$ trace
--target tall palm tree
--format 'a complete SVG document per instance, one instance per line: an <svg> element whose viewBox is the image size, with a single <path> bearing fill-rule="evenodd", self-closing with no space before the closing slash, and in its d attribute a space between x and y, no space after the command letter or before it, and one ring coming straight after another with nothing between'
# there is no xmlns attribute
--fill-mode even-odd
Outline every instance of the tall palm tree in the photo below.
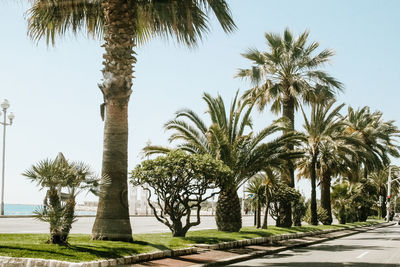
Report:
<svg viewBox="0 0 400 267"><path fill-rule="evenodd" d="M359 163L364 165L363 171L364 173L364 178L368 178L368 172L381 170L391 162L389 156L398 157L400 156L399 150L399 146L395 144L400 133L399 129L394 125L394 121L384 121L382 118L382 112L376 111L371 113L369 107L365 106L356 110L349 106L347 115L344 119L347 125L346 129L349 134L358 134L371 153L369 160L365 160Z"/></svg>
<svg viewBox="0 0 400 267"><path fill-rule="evenodd" d="M342 90L342 84L333 77L321 69L324 64L329 61L334 54L332 50L326 49L316 54L319 43L315 42L307 44L309 32L305 31L296 38L293 35L289 29L285 29L283 36L272 33L266 33L265 36L268 48L268 51L262 52L256 49L250 49L242 55L253 63L250 69L240 69L236 76L249 79L253 87L244 93L244 97L252 100L256 102L260 110L264 109L268 103L272 102L271 109L274 113L280 113L289 119L290 123L289 131L294 131L295 112L302 102L307 103L321 103L333 98L336 90ZM289 161L286 167L287 171L282 173L282 178L289 186L294 187L294 168L293 163ZM291 207L285 204L284 226L291 226L292 222L291 217ZM288 149L293 150L293 146L287 145Z"/></svg>
<svg viewBox="0 0 400 267"><path fill-rule="evenodd" d="M346 141L338 139L334 142L322 142L320 146L316 167L316 175L320 182L321 200L321 207L327 211L328 219L322 222L325 224L331 224L333 220L331 205L331 193L330 193L332 178L339 175L346 175L358 166L355 160L368 156L368 152L362 146L361 148L356 145L361 142L358 138L358 136L348 136ZM311 164L308 157L302 157L297 163L299 172L298 176L310 178ZM343 132L337 132L338 135L343 135Z"/></svg>
<svg viewBox="0 0 400 267"><path fill-rule="evenodd" d="M235 174L231 177L220 177L218 184L220 191L216 209L216 220L218 229L224 231L239 231L242 225L241 220L240 204L237 189L247 180L258 172L269 167L279 167L283 160L301 154L296 152L288 153L284 146L288 143L296 143L298 135L293 133L287 134L268 141L274 134L285 129L287 125L286 120L279 120L257 133L252 132L252 121L250 116L253 106L247 103L238 101L238 91L234 98L229 111L226 110L224 102L220 96L213 97L205 92L203 99L208 105L207 113L212 121L209 127L194 111L187 109L176 112L176 119L170 121L165 124L165 129L173 131L169 141L180 141L176 147L191 153L208 154L223 161ZM154 146L149 146L144 149L147 154L164 153L170 150L169 148Z"/></svg>
<svg viewBox="0 0 400 267"><path fill-rule="evenodd" d="M330 185L330 173L328 168L330 167L326 157L324 159L324 150L328 147L333 147L338 150L334 153L340 152L344 152L350 155L354 154L350 147L345 146L344 144L351 144L355 147L362 146L362 142L358 138L344 134L344 129L345 125L339 114L344 104L338 106L333 108L335 101L332 100L326 103L326 105L316 104L312 104L311 119L308 119L303 110L305 136L304 137L305 161L302 165L309 169L307 171L311 180L311 222L314 226L318 224L316 194L316 183L318 172L318 167L320 167L322 171L321 179L325 187L325 191L329 190L328 181ZM330 201L324 204L325 208L330 208ZM346 155L344 155L341 160L346 160ZM328 154L325 150L325 156Z"/></svg>
<svg viewBox="0 0 400 267"><path fill-rule="evenodd" d="M111 182L106 187L105 194L100 197L96 219L93 227L92 234L92 239L123 240L132 240L132 231L130 225L127 192L128 104L132 90L133 68L136 62L135 49L138 43L154 36L161 36L166 37L175 36L178 42L182 42L188 45L195 45L209 29L209 14L214 13L224 31L229 32L236 28L225 0L124 0L33 0L32 6L28 13L29 31L30 36L35 40L46 38L48 43L54 41L56 37L65 35L69 30L75 33L82 31L87 32L89 36L94 36L104 39L103 82L99 85L105 101L101 106L101 115L105 117L102 173L110 178Z"/></svg>

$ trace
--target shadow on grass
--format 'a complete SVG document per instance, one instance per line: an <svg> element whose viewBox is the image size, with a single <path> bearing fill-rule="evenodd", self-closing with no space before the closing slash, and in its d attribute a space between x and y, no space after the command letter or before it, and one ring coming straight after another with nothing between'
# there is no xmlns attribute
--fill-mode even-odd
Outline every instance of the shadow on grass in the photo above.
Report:
<svg viewBox="0 0 400 267"><path fill-rule="evenodd" d="M75 252L86 253L96 257L97 258L102 258L106 259L111 258L119 258L128 255L138 254L139 252L138 250L131 248L116 247L98 246L78 246L74 245L76 246L70 246L69 250L70 249Z"/></svg>
<svg viewBox="0 0 400 267"><path fill-rule="evenodd" d="M26 257L27 254L32 255L41 255L42 258L49 258L47 259L53 258L55 254L61 256L68 257L75 256L72 254L70 254L66 251L59 251L43 249L39 249L23 247L16 246L0 245L0 249L3 253L18 254L18 252L21 252L21 257ZM47 257L45 256L48 255Z"/></svg>
<svg viewBox="0 0 400 267"><path fill-rule="evenodd" d="M0 250L3 255L8 255L16 257L37 257L45 259L58 259L70 261L93 260L100 259L119 258L128 255L132 255L147 252L147 251L137 249L144 246L151 247L160 250L166 250L170 248L159 244L154 244L142 241L136 241L127 243L115 244L114 242L112 246L100 244L93 240L93 244L79 244L73 243L66 246L60 245L46 245L46 247L40 248L27 247L25 246L0 245Z"/></svg>
<svg viewBox="0 0 400 267"><path fill-rule="evenodd" d="M243 228L239 233L231 232L222 232L206 234L198 235L187 235L184 239L193 243L202 244L215 244L219 243L239 240L248 239L259 237L268 237L278 235L295 233L304 232L316 232L322 230L314 227L301 226L303 227L293 227L289 228L277 227L271 227L267 229Z"/></svg>

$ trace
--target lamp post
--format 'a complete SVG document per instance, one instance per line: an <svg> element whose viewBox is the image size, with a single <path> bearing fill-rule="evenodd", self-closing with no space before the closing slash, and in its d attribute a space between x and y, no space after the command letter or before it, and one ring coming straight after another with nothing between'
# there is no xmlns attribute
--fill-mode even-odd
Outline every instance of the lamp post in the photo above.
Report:
<svg viewBox="0 0 400 267"><path fill-rule="evenodd" d="M4 188L5 168L5 146L6 130L6 126L11 126L15 117L13 113L12 112L8 115L9 123L6 122L7 113L7 109L11 106L6 98L0 105L2 109L3 113L3 122L0 122L3 126L3 143L2 164L2 185L1 192L2 190L1 197L1 209L0 211L1 215L4 215ZM1 113L0 111L0 115L1 117Z"/></svg>

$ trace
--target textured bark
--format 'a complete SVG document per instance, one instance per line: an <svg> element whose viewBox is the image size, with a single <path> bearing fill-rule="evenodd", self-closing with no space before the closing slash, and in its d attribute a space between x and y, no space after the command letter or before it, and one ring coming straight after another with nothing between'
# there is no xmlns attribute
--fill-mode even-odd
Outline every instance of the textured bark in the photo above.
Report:
<svg viewBox="0 0 400 267"><path fill-rule="evenodd" d="M62 217L61 210L61 201L59 196L58 191L55 187L50 187L50 188L47 192L46 198L47 198L49 205L54 211L59 212L57 213L59 214L55 215L57 220L50 220L50 238L47 243L54 244L64 244L64 242L62 239L62 234L58 226L59 226L59 222L61 215Z"/></svg>
<svg viewBox="0 0 400 267"><path fill-rule="evenodd" d="M323 224L328 224L328 225L332 224L332 219L331 200L330 193L331 177L329 171L327 171L322 174L321 187L321 207L327 211L329 219Z"/></svg>
<svg viewBox="0 0 400 267"><path fill-rule="evenodd" d="M257 200L257 211L256 226L257 228L261 228L261 205L260 200Z"/></svg>
<svg viewBox="0 0 400 267"><path fill-rule="evenodd" d="M382 199L380 207L380 213L382 218L385 218L387 214L386 205L386 195L387 197L386 191L387 191L385 187L381 187L380 191L380 195Z"/></svg>
<svg viewBox="0 0 400 267"><path fill-rule="evenodd" d="M73 224L75 217L75 204L76 204L75 200L75 196L72 195L67 201L65 206L64 215L64 225L62 229L61 230L62 233L61 240L63 243L67 243L69 234Z"/></svg>
<svg viewBox="0 0 400 267"><path fill-rule="evenodd" d="M219 196L216 208L216 221L217 227L219 231L238 232L242 226L241 211L239 198L236 189L229 188L231 189L222 189Z"/></svg>
<svg viewBox="0 0 400 267"><path fill-rule="evenodd" d="M318 225L317 205L316 198L316 172L315 168L316 164L316 157L315 155L312 159L311 166L311 190L311 224L314 225Z"/></svg>
<svg viewBox="0 0 400 267"><path fill-rule="evenodd" d="M182 218L177 219L179 220L172 220L173 222L173 229L172 233L174 237L185 237L187 231L188 230L184 231L182 223L180 219Z"/></svg>
<svg viewBox="0 0 400 267"><path fill-rule="evenodd" d="M290 124L289 131L294 130L294 101L293 97L289 96L285 96L283 100L283 104L282 115L290 120ZM281 212L281 219L278 225L285 227L292 227L292 210L291 203L289 202L287 203L282 203L280 208ZM292 161L288 160L284 166L284 170L282 172L282 180L286 182L290 187L294 188L295 186L294 171L294 167ZM293 145L287 145L287 148L289 151L294 149Z"/></svg>
<svg viewBox="0 0 400 267"><path fill-rule="evenodd" d="M268 202L265 208L265 212L264 219L262 227L262 229L267 229L268 227L268 218L269 208L269 204Z"/></svg>
<svg viewBox="0 0 400 267"><path fill-rule="evenodd" d="M105 42L104 46L106 51L104 55L103 84L99 86L104 96L106 114L105 119L102 175L107 178L107 183L102 186L103 194L100 196L96 218L92 231L92 239L132 241L132 232L129 218L127 177L128 143L128 104L131 92L133 68L136 60L133 54L135 31L134 13L136 9L131 2L120 0L108 0L102 3L105 16L105 32L104 36Z"/></svg>

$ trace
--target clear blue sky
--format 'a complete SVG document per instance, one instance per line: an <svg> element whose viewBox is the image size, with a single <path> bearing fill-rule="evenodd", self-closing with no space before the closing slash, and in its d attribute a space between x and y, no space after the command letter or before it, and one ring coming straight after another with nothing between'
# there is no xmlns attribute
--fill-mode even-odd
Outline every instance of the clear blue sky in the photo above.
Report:
<svg viewBox="0 0 400 267"><path fill-rule="evenodd" d="M250 63L241 57L240 53L251 47L265 49L264 32L281 33L286 26L298 34L308 28L311 32L310 39L320 42L322 48L330 48L336 50L336 55L326 69L345 84L345 92L338 97L339 102L344 102L355 107L367 105L384 113L385 119L398 120L399 100L400 55L399 42L400 16L400 1L354 1L312 1L230 0L230 4L238 27L236 32L226 36L214 22L209 36L195 49L188 49L173 42L156 39L137 49L138 59L129 111L130 136L129 149L129 170L141 161L140 151L148 139L154 144L167 144L167 135L161 127L180 108L189 107L200 113L206 109L200 95L205 91L215 94L220 93L228 104L237 89L245 90L249 85L233 77L237 69L248 67ZM103 124L99 114L99 106L102 102L102 97L97 85L101 80L102 56L101 41L89 40L82 35L76 38L72 36L59 40L55 48L47 48L43 42L36 45L27 36L24 15L28 6L21 1L0 1L0 100L7 98L11 103L11 109L16 115L15 124L7 130L6 203L41 203L44 193L24 178L21 173L40 159L54 157L61 151L67 158L85 161L100 173L101 164ZM267 112L262 114L254 114L256 126L259 129L275 117ZM309 186L303 182L299 188L309 195ZM296 126L301 128L301 120Z"/></svg>

